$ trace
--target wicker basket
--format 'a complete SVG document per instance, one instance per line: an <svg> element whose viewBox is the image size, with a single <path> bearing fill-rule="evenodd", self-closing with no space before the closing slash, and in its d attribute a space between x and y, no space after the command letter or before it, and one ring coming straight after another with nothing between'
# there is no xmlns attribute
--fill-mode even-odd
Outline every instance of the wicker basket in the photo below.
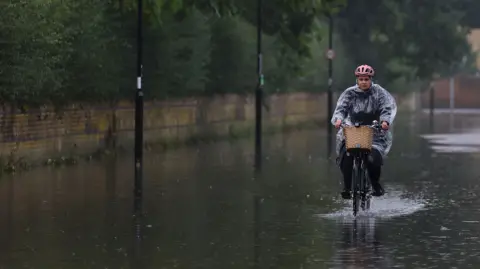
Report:
<svg viewBox="0 0 480 269"><path fill-rule="evenodd" d="M368 126L361 126L357 127L351 126L347 126L343 128L346 141L346 149L361 149L370 150L372 149L373 135L373 129Z"/></svg>

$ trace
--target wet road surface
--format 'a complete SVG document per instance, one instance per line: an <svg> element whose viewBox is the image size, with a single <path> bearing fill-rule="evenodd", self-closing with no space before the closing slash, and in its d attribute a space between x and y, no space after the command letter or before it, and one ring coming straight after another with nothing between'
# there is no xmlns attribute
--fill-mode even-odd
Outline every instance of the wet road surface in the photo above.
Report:
<svg viewBox="0 0 480 269"><path fill-rule="evenodd" d="M42 168L26 173L5 177L0 182L0 268L248 268L476 268L480 258L480 241L479 154L474 151L449 150L444 148L456 137L463 141L462 146L474 148L477 143L473 134L466 138L465 133L480 134L478 120L461 116L452 124L439 121L435 128L436 138L429 133L428 120L408 118L397 124L392 151L385 165L382 180L388 193L385 197L374 199L371 211L354 219L351 215L350 204L339 199L340 173L332 161L326 158L327 145L324 131L304 131L265 138L265 160L263 173L256 177L251 169L253 161L253 141L224 142L162 153L146 153L143 211L143 217L134 218L132 159L125 158L62 168Z"/></svg>

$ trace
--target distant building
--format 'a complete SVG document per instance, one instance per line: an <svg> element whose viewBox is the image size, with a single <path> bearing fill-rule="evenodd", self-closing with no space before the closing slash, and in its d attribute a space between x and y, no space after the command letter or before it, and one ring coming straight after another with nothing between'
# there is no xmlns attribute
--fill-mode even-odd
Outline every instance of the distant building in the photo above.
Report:
<svg viewBox="0 0 480 269"><path fill-rule="evenodd" d="M470 34L469 34L467 38L472 47L472 50L477 53L477 60L476 62L477 70L480 70L480 28L475 28L477 29L472 29Z"/></svg>

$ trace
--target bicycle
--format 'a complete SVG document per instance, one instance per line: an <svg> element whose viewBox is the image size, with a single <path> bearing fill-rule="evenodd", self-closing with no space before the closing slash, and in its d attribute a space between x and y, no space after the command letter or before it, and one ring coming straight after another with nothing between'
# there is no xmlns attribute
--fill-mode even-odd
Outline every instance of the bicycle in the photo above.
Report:
<svg viewBox="0 0 480 269"><path fill-rule="evenodd" d="M353 215L356 216L359 210L359 206L363 211L369 210L371 205L371 184L366 167L367 158L371 151L372 147L374 131L378 130L381 128L378 121L374 120L372 125L360 125L356 122L353 127L343 124L340 126L344 129L345 145L346 149L349 154L353 155L352 191L353 211Z"/></svg>

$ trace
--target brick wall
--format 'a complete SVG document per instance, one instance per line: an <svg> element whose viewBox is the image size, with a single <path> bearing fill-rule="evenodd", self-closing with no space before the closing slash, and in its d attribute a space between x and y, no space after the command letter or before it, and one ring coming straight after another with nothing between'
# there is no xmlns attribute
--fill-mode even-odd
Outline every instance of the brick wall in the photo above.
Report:
<svg viewBox="0 0 480 269"><path fill-rule="evenodd" d="M36 159L65 154L73 151L87 153L95 150L115 141L117 145L129 146L133 145L134 129L134 107L132 102L121 102L115 108L105 107L90 107L72 106L60 113L56 113L48 108L29 110L24 114L7 107L0 110L0 155L5 156L13 152L18 156L24 156ZM144 112L145 142L152 142L168 139L185 139L190 136L205 133L227 134L233 128L240 128L253 125L255 114L253 97L247 96L227 95L222 97L195 99L188 99L158 102L146 102ZM315 119L324 120L326 116L326 100L324 95L315 94L295 93L297 94L273 95L266 100L270 111L264 111L264 117L266 124L282 124Z"/></svg>

